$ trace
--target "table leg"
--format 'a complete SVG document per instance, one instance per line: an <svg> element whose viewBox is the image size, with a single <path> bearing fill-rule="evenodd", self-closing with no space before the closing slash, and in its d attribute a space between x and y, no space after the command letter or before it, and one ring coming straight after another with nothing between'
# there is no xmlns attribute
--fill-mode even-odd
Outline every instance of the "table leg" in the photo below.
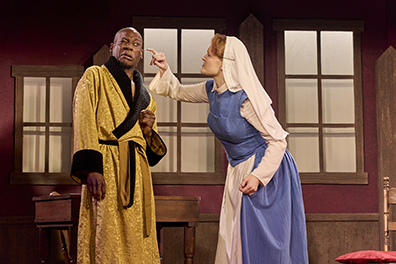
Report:
<svg viewBox="0 0 396 264"><path fill-rule="evenodd" d="M58 230L59 238L60 240L61 248L63 255L65 263L65 264L69 264L69 256L66 242L63 232L63 230Z"/></svg>
<svg viewBox="0 0 396 264"><path fill-rule="evenodd" d="M74 264L77 263L77 244L78 228L77 224L72 225L74 226L69 227L68 233L69 237L69 250L70 264Z"/></svg>
<svg viewBox="0 0 396 264"><path fill-rule="evenodd" d="M51 236L51 229L43 228L39 228L39 250L41 258L41 262L42 264L49 263L50 254Z"/></svg>
<svg viewBox="0 0 396 264"><path fill-rule="evenodd" d="M194 262L194 258L195 238L195 226L185 226L184 229L184 244L185 264L193 264Z"/></svg>

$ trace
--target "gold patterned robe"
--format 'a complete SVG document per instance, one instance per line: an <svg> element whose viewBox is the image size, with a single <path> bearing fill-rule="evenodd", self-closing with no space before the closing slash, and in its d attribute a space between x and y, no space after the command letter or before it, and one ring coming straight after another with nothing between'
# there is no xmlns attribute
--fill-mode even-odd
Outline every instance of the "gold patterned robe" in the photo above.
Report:
<svg viewBox="0 0 396 264"><path fill-rule="evenodd" d="M156 114L156 103L146 90L143 84L141 75L136 70L134 80L136 89L134 101L128 103L125 96L125 91L120 88L122 82L114 76L125 78L117 67L115 59L111 57L109 65L116 68L115 73L110 71L107 64L100 67L96 66L88 68L79 82L75 92L74 103L74 153L71 177L78 182L84 183L84 172L91 171L100 172L102 156L102 169L106 184L106 192L104 200L98 201L91 197L86 185L82 185L81 201L78 234L78 250L77 263L116 264L143 264L160 263L156 232L155 207L150 171L146 169L147 163L154 164L166 154L166 147L157 133L157 123L154 123L151 149L147 144L138 121L131 124L130 119L132 112L140 113L141 108L131 109L130 105L136 105L144 93L148 104L146 108ZM129 150L135 152L135 176L133 200L133 205L129 208L123 205L120 197L120 193L124 183L120 182L120 167L119 146L112 144L100 144L99 140L110 142L119 142L132 141L136 143L136 148ZM153 155L158 155L158 160L150 163L149 152ZM151 226L146 227L145 212L151 213L147 216ZM149 190L149 202L145 200L143 192ZM150 186L143 186L144 175ZM149 175L142 174L142 169L146 171ZM123 132L117 129L123 126ZM151 212L144 205L149 205Z"/></svg>

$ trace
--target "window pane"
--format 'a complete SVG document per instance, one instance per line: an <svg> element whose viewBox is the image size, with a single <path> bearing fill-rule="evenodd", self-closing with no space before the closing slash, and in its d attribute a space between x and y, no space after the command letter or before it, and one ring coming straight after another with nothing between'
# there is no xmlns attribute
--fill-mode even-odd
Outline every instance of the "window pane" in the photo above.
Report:
<svg viewBox="0 0 396 264"><path fill-rule="evenodd" d="M215 159L214 156L215 150L214 152L215 143L214 136L209 128L182 128L181 151L181 172L214 172Z"/></svg>
<svg viewBox="0 0 396 264"><path fill-rule="evenodd" d="M182 122L195 123L207 123L207 118L209 111L209 104L207 103L188 103L184 102L182 103L181 104L181 112Z"/></svg>
<svg viewBox="0 0 396 264"><path fill-rule="evenodd" d="M324 163L326 172L356 172L356 162L355 133L354 128L324 128Z"/></svg>
<svg viewBox="0 0 396 264"><path fill-rule="evenodd" d="M182 102L181 105L181 120L182 122L197 123L207 123L207 118L209 111L209 104L207 103L192 103ZM185 85L193 84L198 83L204 81L206 81L207 77L206 79L200 78L182 78L182 83Z"/></svg>
<svg viewBox="0 0 396 264"><path fill-rule="evenodd" d="M318 113L317 84L317 80L305 79L286 79L286 118L288 123L318 123Z"/></svg>
<svg viewBox="0 0 396 264"><path fill-rule="evenodd" d="M319 172L320 169L319 164L319 137L317 128L289 128L288 131L290 134L288 137L288 148L295 160L299 171L302 172Z"/></svg>
<svg viewBox="0 0 396 264"><path fill-rule="evenodd" d="M321 50L322 72L324 74L333 74L352 75L354 74L353 65L353 32L321 32Z"/></svg>
<svg viewBox="0 0 396 264"><path fill-rule="evenodd" d="M45 127L23 127L23 146L22 169L23 172L45 172Z"/></svg>
<svg viewBox="0 0 396 264"><path fill-rule="evenodd" d="M165 143L167 147L167 153L163 159L155 166L150 168L152 172L176 172L177 170L177 138L176 127L164 127L160 126L162 127L158 127L158 132L161 137Z"/></svg>
<svg viewBox="0 0 396 264"><path fill-rule="evenodd" d="M150 92L157 104L157 110L156 114L157 122L176 122L177 118L177 101L170 98L154 94L153 92Z"/></svg>
<svg viewBox="0 0 396 264"><path fill-rule="evenodd" d="M72 78L51 78L50 81L50 122L72 122Z"/></svg>
<svg viewBox="0 0 396 264"><path fill-rule="evenodd" d="M144 73L156 73L159 69L155 66L150 66L151 56L152 58L152 53L146 50L148 48L152 48L159 52L165 53L167 60L167 62L173 73L177 72L177 29L153 29L146 28L144 31Z"/></svg>
<svg viewBox="0 0 396 264"><path fill-rule="evenodd" d="M213 38L214 34L214 30L190 30L182 29L182 43L181 47L182 61L182 73L200 73L202 65L202 58L207 52L207 50L211 43L211 39Z"/></svg>
<svg viewBox="0 0 396 264"><path fill-rule="evenodd" d="M36 77L25 77L24 80L23 117L23 122L45 122L46 95L46 79L41 77L40 78Z"/></svg>
<svg viewBox="0 0 396 264"><path fill-rule="evenodd" d="M168 97L161 96L156 94L148 89L149 85L153 78L149 77L145 77L144 79L144 83L147 89L157 103L157 109L156 116L157 122L176 122L177 120L177 101L174 100Z"/></svg>
<svg viewBox="0 0 396 264"><path fill-rule="evenodd" d="M285 58L286 74L317 74L317 40L316 42L317 34L315 31L285 31Z"/></svg>
<svg viewBox="0 0 396 264"><path fill-rule="evenodd" d="M323 119L324 123L355 123L355 118L354 89L353 80L323 80L322 83L323 110Z"/></svg>
<svg viewBox="0 0 396 264"><path fill-rule="evenodd" d="M72 127L51 127L49 137L49 172L69 172L71 163L72 133Z"/></svg>

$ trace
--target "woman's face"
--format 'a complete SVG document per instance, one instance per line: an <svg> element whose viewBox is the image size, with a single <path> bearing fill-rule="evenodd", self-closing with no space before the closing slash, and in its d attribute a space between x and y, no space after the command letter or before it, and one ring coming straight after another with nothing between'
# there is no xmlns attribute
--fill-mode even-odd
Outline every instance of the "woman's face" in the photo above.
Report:
<svg viewBox="0 0 396 264"><path fill-rule="evenodd" d="M221 59L216 55L212 52L212 47L210 46L207 51L207 54L202 58L203 62L202 68L201 69L201 73L208 76L213 77L215 77L222 73L222 59Z"/></svg>

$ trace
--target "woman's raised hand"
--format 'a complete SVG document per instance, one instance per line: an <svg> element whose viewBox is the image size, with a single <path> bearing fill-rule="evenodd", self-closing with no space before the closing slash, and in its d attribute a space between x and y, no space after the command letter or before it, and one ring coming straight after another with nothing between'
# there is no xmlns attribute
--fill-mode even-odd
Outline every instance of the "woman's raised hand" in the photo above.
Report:
<svg viewBox="0 0 396 264"><path fill-rule="evenodd" d="M168 68L169 67L166 61L166 58L164 53L158 52L156 50L149 48L147 48L147 50L153 53L152 58L151 62L150 60L150 65L155 65L159 68L161 72L161 76Z"/></svg>

